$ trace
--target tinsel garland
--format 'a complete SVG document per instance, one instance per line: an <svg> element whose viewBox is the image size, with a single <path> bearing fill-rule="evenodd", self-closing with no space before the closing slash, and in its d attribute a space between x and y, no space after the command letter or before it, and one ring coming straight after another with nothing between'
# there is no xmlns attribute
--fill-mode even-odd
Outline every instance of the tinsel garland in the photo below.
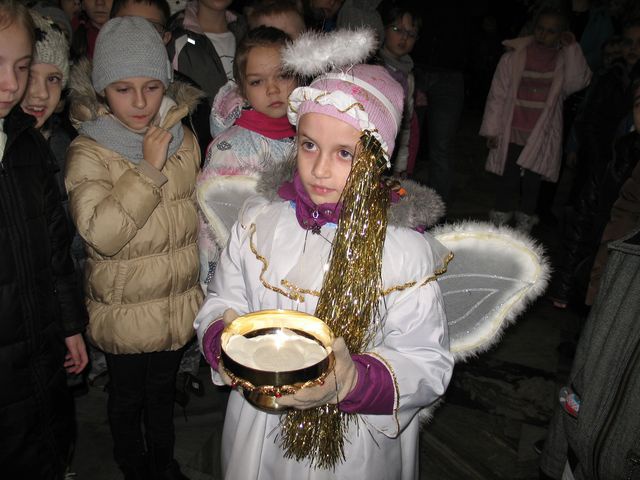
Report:
<svg viewBox="0 0 640 480"><path fill-rule="evenodd" d="M375 333L372 322L379 318L378 302L382 292L382 282L381 273L383 248L387 225L387 215L390 199L389 189L381 180L381 175L387 165L379 142L366 130L361 136L354 161L342 195L342 209L333 243L329 270L324 278L315 314L329 326L337 337L343 337L351 353L360 353L366 348ZM314 468L331 469L344 460L344 444L350 421L355 421L355 415L340 412L337 405L327 405L307 410L292 410L283 417L281 444L287 458L293 458L298 461L309 460Z"/></svg>

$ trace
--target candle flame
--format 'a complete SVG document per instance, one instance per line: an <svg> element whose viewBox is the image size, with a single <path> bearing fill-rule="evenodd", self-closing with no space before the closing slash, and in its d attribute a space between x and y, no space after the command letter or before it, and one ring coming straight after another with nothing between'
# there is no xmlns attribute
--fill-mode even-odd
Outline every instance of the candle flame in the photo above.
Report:
<svg viewBox="0 0 640 480"><path fill-rule="evenodd" d="M278 350L279 351L285 343L287 335L281 330L278 330L274 336L274 343L277 351Z"/></svg>

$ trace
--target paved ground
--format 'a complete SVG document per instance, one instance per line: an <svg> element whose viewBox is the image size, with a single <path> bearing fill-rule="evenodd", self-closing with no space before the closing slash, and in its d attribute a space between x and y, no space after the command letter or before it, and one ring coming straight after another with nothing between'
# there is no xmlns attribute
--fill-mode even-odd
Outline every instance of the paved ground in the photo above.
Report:
<svg viewBox="0 0 640 480"><path fill-rule="evenodd" d="M560 343L574 340L580 321L578 314L552 308L547 299L541 299L513 326L508 329L501 343L493 350L457 367L443 405L436 411L433 419L423 430L421 438L421 479L451 480L470 479L537 479L537 456L533 448L534 442L545 437L545 428L554 407L557 389L567 375L571 360L570 353L559 347ZM186 409L177 408L175 420L177 433L176 457L189 477L195 479L220 479L218 453L227 392L211 385L207 378L207 369L202 367L199 375L206 385L205 397L192 396ZM455 196L448 214L449 219L468 218L484 219L491 203L494 181L483 169L485 151L482 142L475 134L479 120L477 112L467 112L457 143L457 178ZM104 480L121 478L111 456L111 442L106 416L106 394L100 387L92 387L88 394L77 399L79 428L77 449L72 468L79 479ZM543 226L534 231L552 256L557 253L558 229Z"/></svg>

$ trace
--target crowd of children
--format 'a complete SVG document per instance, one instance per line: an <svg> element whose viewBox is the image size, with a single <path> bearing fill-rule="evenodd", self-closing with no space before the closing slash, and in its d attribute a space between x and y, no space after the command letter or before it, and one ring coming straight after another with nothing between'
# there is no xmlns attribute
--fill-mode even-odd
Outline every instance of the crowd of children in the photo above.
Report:
<svg viewBox="0 0 640 480"><path fill-rule="evenodd" d="M0 382L8 385L0 396L0 464L16 478L61 479L70 461L74 417L65 374L78 375L86 368L90 350L93 377L108 370L108 416L115 460L127 479L186 479L175 459L173 415L178 371L196 374L202 359L211 366L216 384L231 384L223 369L218 373L221 330L239 315L259 310L281 308L316 313L326 307L325 287L343 268L337 246L359 232L349 249L377 248L379 256L355 282L374 285L375 297L355 298L352 304L376 305L360 321L368 341L357 343L355 332L331 317L324 319L336 330L334 379L278 400L293 409L288 421L255 409L236 389L231 393L223 432L222 459L224 478L417 478L419 410L435 403L447 388L453 366L442 299L436 279L448 262L448 252L418 224L395 214L398 193L382 180L379 162L392 168L389 174L401 180L415 174L420 142L435 156L448 157L463 98L445 106L433 92L433 113L442 106L450 121L423 123L418 110L430 107L425 87L446 78L449 91L464 91L458 69L440 68L424 71L410 56L425 32L424 17L412 2L385 0L369 7L358 1L252 0L235 12L231 0L70 0L30 2L31 11L16 0L0 0L0 271ZM530 232L537 223L541 189L560 178L566 157L579 164L572 206L581 216L568 224L567 255L553 293L556 307L566 307L578 262L595 254L617 193L638 162L637 133L629 133L631 102L640 72L640 24L635 18L618 26L603 9L564 10L541 1L528 34L506 41L487 99L480 131L489 150L486 169L499 177L489 220ZM377 35L367 51L351 63L332 59L312 73L282 53L308 29L328 31L364 26ZM345 421L340 458L329 461L291 441L296 414L315 411L320 422ZM433 159L431 184L449 201L452 173ZM232 196L238 191L239 222L225 218L219 202L220 191ZM384 228L375 230L368 221L343 214L357 203L368 208ZM566 98L579 90L583 93L570 126L563 111ZM352 171L352 164L370 147L375 163ZM620 59L598 55L620 43ZM301 62L315 56L320 47L297 53ZM586 227L594 210L601 213L597 229ZM356 189L365 182L375 186L364 196ZM420 138L420 131L434 131L434 138ZM604 44L615 31L621 36Z"/></svg>

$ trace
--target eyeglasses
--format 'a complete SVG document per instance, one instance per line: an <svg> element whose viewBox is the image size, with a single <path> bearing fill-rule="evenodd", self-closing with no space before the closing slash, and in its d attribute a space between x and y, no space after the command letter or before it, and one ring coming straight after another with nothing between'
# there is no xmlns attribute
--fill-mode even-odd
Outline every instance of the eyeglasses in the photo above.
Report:
<svg viewBox="0 0 640 480"><path fill-rule="evenodd" d="M405 35L409 38L414 39L418 37L418 32L414 30L407 30L398 26L394 25L389 26L393 32L396 33L400 34L401 36L405 36Z"/></svg>

